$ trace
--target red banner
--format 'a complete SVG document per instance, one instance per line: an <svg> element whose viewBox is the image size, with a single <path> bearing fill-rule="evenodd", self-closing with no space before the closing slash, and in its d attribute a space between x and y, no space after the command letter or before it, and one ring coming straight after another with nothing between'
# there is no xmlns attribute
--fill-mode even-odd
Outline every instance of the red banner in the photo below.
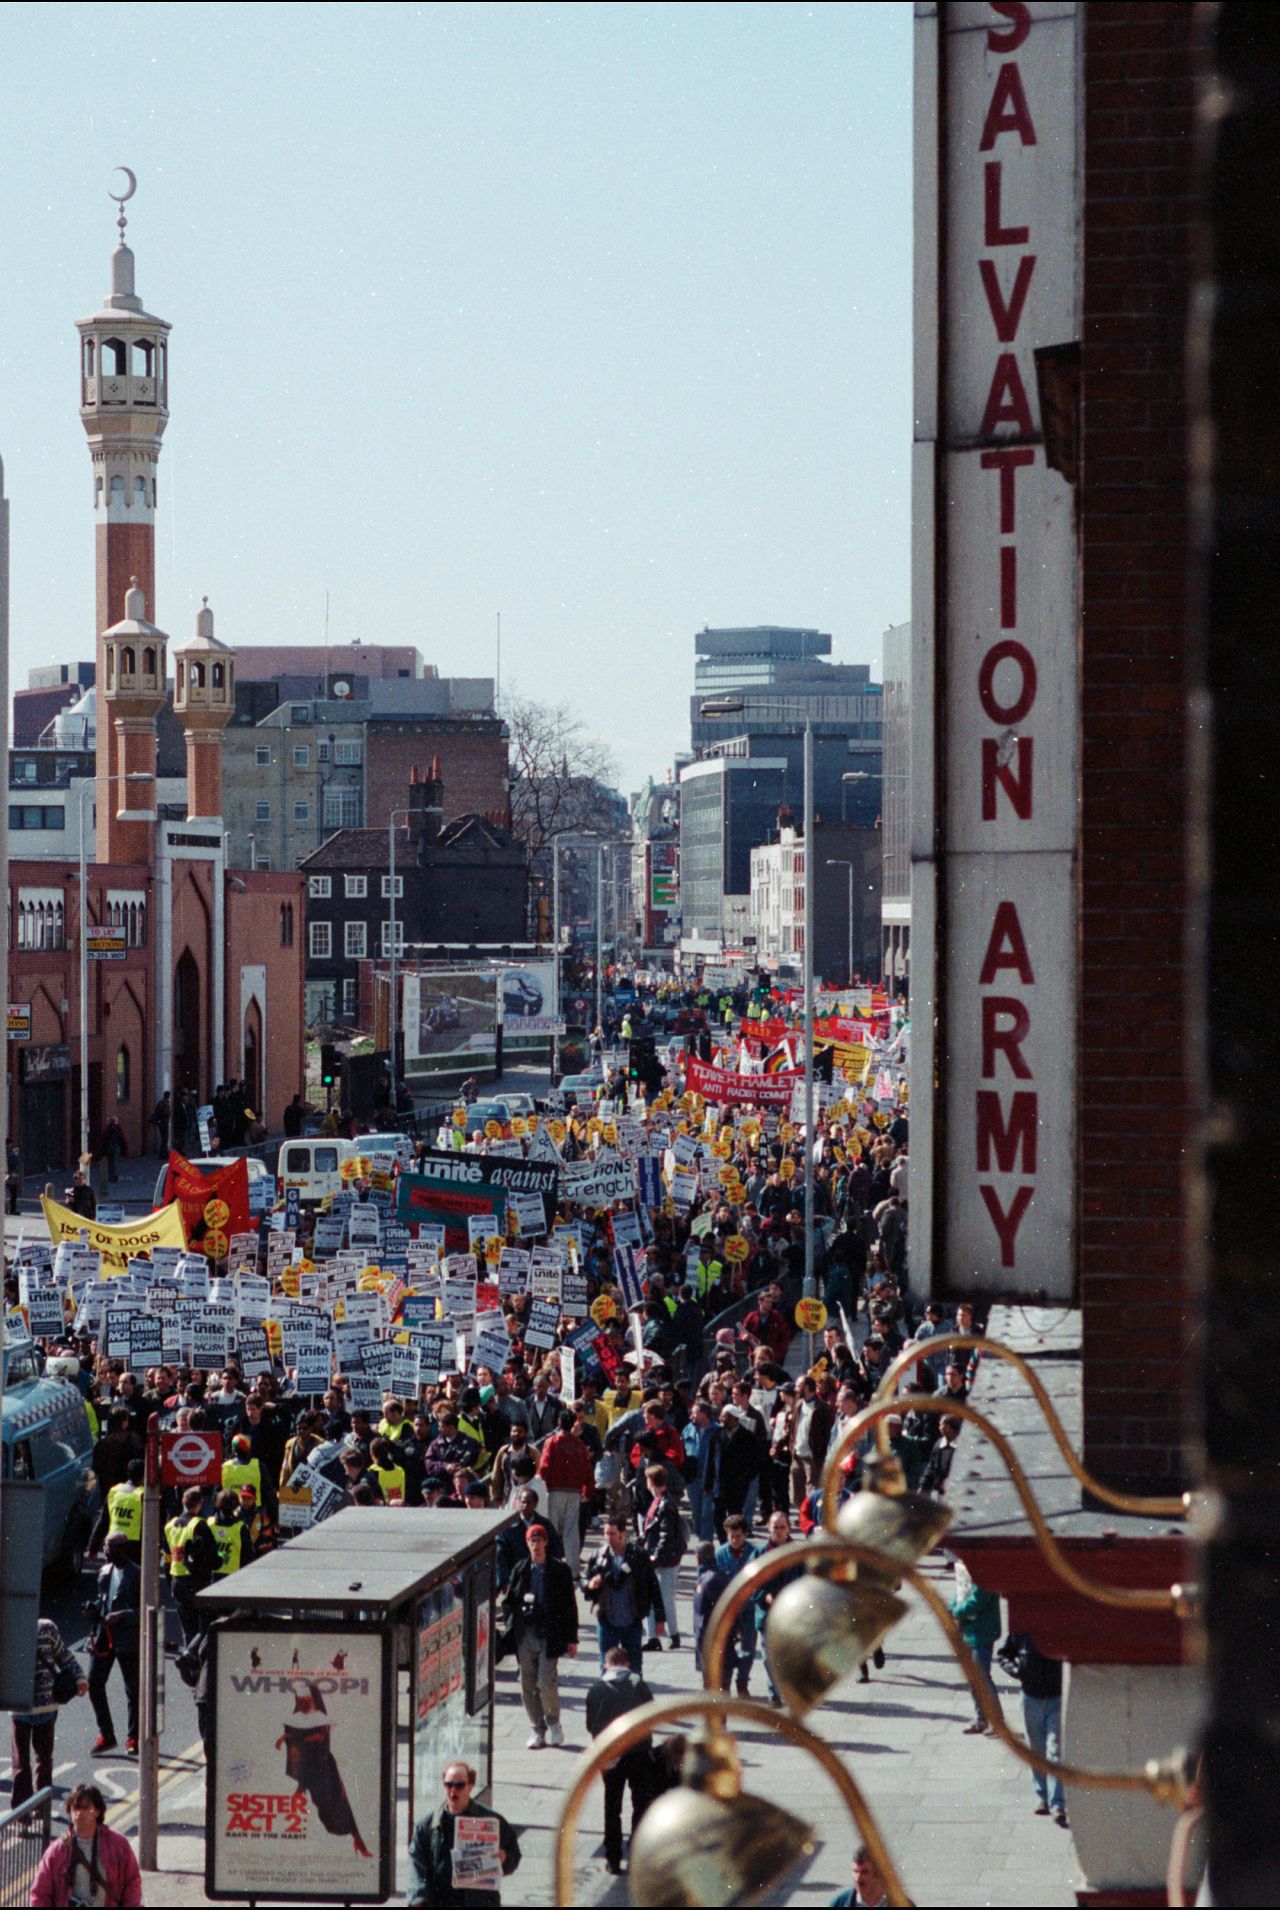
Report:
<svg viewBox="0 0 1280 1910"><path fill-rule="evenodd" d="M190 1248L217 1260L226 1256L232 1234L250 1231L247 1161L243 1159L209 1173L202 1173L198 1164L171 1150L165 1188L165 1202L178 1201Z"/></svg>
<svg viewBox="0 0 1280 1910"><path fill-rule="evenodd" d="M776 1108L790 1107L792 1089L804 1078L797 1072L743 1075L712 1067L690 1057L686 1063L685 1076L688 1089L703 1096L709 1102L722 1106L747 1103Z"/></svg>

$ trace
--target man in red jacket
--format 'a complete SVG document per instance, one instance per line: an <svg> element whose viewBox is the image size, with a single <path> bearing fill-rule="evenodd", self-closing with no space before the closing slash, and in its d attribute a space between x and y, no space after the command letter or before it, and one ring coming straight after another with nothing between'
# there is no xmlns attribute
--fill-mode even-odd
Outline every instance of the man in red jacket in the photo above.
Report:
<svg viewBox="0 0 1280 1910"><path fill-rule="evenodd" d="M772 1294L767 1289L761 1292L757 1307L747 1315L743 1322L744 1331L763 1345L768 1347L774 1360L780 1363L784 1361L791 1339L791 1330L785 1315L775 1306Z"/></svg>
<svg viewBox="0 0 1280 1910"><path fill-rule="evenodd" d="M576 1433L573 1412L561 1410L556 1430L543 1441L537 1470L546 1487L548 1496L548 1519L563 1541L565 1559L576 1582L579 1569L581 1541L580 1513L582 1501L594 1486L594 1466L590 1452Z"/></svg>
<svg viewBox="0 0 1280 1910"><path fill-rule="evenodd" d="M660 1402L656 1397L646 1402L644 1409L644 1432L652 1436L653 1444L643 1449L638 1441L633 1444L630 1455L630 1465L638 1473L657 1460L674 1468L674 1478L678 1481L683 1477L683 1465L686 1456L679 1432L666 1415Z"/></svg>

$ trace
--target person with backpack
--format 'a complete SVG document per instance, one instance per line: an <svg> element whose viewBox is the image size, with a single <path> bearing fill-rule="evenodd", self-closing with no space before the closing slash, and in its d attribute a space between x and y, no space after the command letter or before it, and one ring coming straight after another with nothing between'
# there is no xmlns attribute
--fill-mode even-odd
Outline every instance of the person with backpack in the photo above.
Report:
<svg viewBox="0 0 1280 1910"><path fill-rule="evenodd" d="M205 1620L196 1603L198 1593L212 1581L218 1566L218 1546L202 1513L204 1493L202 1487L194 1485L186 1488L182 1497L183 1513L168 1521L164 1528L164 1558L183 1635L184 1645L190 1646L205 1627Z"/></svg>
<svg viewBox="0 0 1280 1910"><path fill-rule="evenodd" d="M652 1741L648 1738L604 1768L604 1838L607 1868L612 1875L621 1873L623 1862L623 1803L628 1785L632 1796L632 1835L653 1794ZM586 1728L592 1740L629 1712L652 1701L653 1694L644 1680L631 1670L625 1645L613 1645L606 1651L602 1673L589 1688L586 1699Z"/></svg>
<svg viewBox="0 0 1280 1910"><path fill-rule="evenodd" d="M66 1835L49 1844L43 1855L31 1889L30 1904L37 1906L64 1906L78 1904L100 1904L132 1910L143 1903L141 1872L134 1852L126 1837L106 1825L106 1801L95 1785L80 1784L73 1788L67 1800L68 1828Z"/></svg>

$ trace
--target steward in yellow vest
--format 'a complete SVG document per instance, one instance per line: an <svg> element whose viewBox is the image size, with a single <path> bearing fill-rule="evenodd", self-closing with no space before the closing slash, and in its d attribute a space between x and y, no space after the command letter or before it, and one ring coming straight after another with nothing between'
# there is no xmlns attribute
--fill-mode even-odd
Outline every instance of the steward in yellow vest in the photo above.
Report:
<svg viewBox="0 0 1280 1910"><path fill-rule="evenodd" d="M127 1482L110 1487L107 1496L108 1522L108 1536L115 1533L128 1543L128 1556L136 1563L140 1563L142 1530L144 1463L140 1458L129 1462Z"/></svg>
<svg viewBox="0 0 1280 1910"><path fill-rule="evenodd" d="M210 1527L218 1552L218 1561L214 1576L229 1576L252 1561L253 1553L252 1539L249 1529L240 1518L237 1494L230 1490L222 1490L217 1497L215 1517Z"/></svg>

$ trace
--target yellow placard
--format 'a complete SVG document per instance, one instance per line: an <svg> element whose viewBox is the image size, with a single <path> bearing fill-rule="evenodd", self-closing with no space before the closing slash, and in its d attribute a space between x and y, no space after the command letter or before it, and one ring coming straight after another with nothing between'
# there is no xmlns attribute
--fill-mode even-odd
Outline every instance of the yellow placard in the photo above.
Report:
<svg viewBox="0 0 1280 1910"><path fill-rule="evenodd" d="M339 1169L340 1177L344 1182L351 1183L360 1177L361 1170L359 1160L355 1157L348 1157L341 1162Z"/></svg>
<svg viewBox="0 0 1280 1910"><path fill-rule="evenodd" d="M794 1316L796 1324L803 1332L811 1333L821 1331L827 1323L828 1313L825 1304L818 1298L803 1298L795 1305Z"/></svg>
<svg viewBox="0 0 1280 1910"><path fill-rule="evenodd" d="M280 1291L287 1296L295 1298L300 1295L301 1285L301 1272L299 1267L291 1266L283 1269L280 1275Z"/></svg>
<svg viewBox="0 0 1280 1910"><path fill-rule="evenodd" d="M796 1130L794 1126L789 1120L781 1124L779 1131L779 1138L785 1145L794 1139Z"/></svg>
<svg viewBox="0 0 1280 1910"><path fill-rule="evenodd" d="M739 1234L727 1236L723 1250L726 1259L734 1263L745 1261L750 1255L750 1244L746 1237Z"/></svg>
<svg viewBox="0 0 1280 1910"><path fill-rule="evenodd" d="M599 1326L603 1327L618 1314L619 1310L616 1301L607 1293L602 1293L591 1303L590 1312L592 1320Z"/></svg>
<svg viewBox="0 0 1280 1910"><path fill-rule="evenodd" d="M790 1181L795 1176L796 1168L793 1158L787 1157L780 1162L778 1170L781 1177L786 1181Z"/></svg>
<svg viewBox="0 0 1280 1910"><path fill-rule="evenodd" d="M512 1119L511 1125L513 1136L524 1138L528 1130L528 1124L524 1117L517 1116Z"/></svg>
<svg viewBox="0 0 1280 1910"><path fill-rule="evenodd" d="M729 1161L732 1151L731 1144L724 1140L717 1140L713 1145L711 1150L713 1157L720 1161Z"/></svg>
<svg viewBox="0 0 1280 1910"><path fill-rule="evenodd" d="M490 1236L485 1243L485 1261L491 1265L497 1265L501 1259L504 1243L502 1236Z"/></svg>
<svg viewBox="0 0 1280 1910"><path fill-rule="evenodd" d="M486 1138L493 1139L500 1139L502 1134L501 1124L495 1120L491 1120L486 1123L484 1131Z"/></svg>
<svg viewBox="0 0 1280 1910"><path fill-rule="evenodd" d="M557 1119L547 1121L547 1132L555 1145L560 1146L565 1141L567 1129L564 1122Z"/></svg>
<svg viewBox="0 0 1280 1910"><path fill-rule="evenodd" d="M282 1327L280 1322L273 1319L268 1319L263 1322L267 1335L269 1350L273 1357L282 1357Z"/></svg>
<svg viewBox="0 0 1280 1910"><path fill-rule="evenodd" d="M457 1128L465 1128L466 1117L465 1108L458 1107L453 1110L451 1118L453 1126Z"/></svg>
<svg viewBox="0 0 1280 1910"><path fill-rule="evenodd" d="M230 1240L226 1232L215 1228L207 1232L200 1243L200 1248L210 1260L223 1260L229 1251ZM211 1203L211 1205L222 1205L222 1203Z"/></svg>
<svg viewBox="0 0 1280 1910"><path fill-rule="evenodd" d="M157 1247L176 1247L185 1252L187 1245L179 1204L172 1202L138 1221L117 1225L107 1225L88 1220L57 1201L42 1196L41 1203L51 1240L55 1245L63 1241L81 1241L101 1254L103 1275L113 1277L126 1272L129 1258L152 1251Z"/></svg>
<svg viewBox="0 0 1280 1910"><path fill-rule="evenodd" d="M224 1230L230 1217L230 1206L223 1200L216 1197L207 1202L203 1210L204 1220L211 1229ZM219 1254L212 1257L223 1257Z"/></svg>

